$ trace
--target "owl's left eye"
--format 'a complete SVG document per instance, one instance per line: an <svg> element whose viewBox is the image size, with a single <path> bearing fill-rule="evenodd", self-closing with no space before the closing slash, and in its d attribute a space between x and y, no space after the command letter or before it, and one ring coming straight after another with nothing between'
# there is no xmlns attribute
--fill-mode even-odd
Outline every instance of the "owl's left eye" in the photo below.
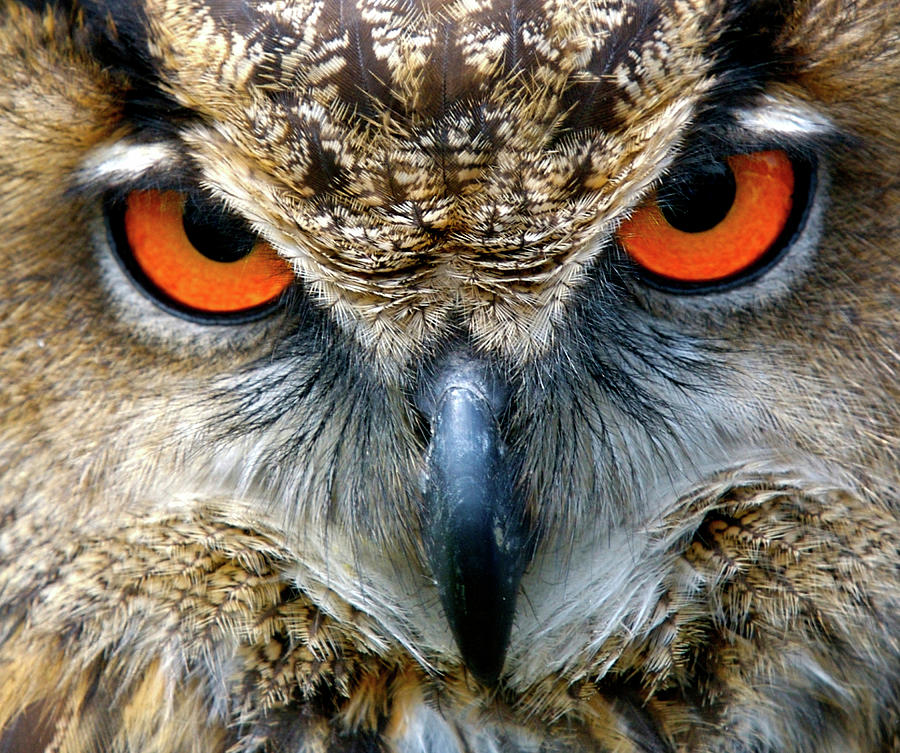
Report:
<svg viewBox="0 0 900 753"><path fill-rule="evenodd" d="M247 321L267 313L296 278L290 264L251 230L243 220L208 198L175 191L137 190L130 193L122 204L109 211L110 225L118 256L136 284L166 310L186 318L212 323Z"/></svg>
<svg viewBox="0 0 900 753"><path fill-rule="evenodd" d="M618 231L618 240L646 280L654 285L678 292L709 291L744 282L770 266L790 244L790 239L797 230L808 202L809 171L794 162L783 150L768 150L733 155L688 178L674 178L659 187L653 201L637 209Z"/></svg>

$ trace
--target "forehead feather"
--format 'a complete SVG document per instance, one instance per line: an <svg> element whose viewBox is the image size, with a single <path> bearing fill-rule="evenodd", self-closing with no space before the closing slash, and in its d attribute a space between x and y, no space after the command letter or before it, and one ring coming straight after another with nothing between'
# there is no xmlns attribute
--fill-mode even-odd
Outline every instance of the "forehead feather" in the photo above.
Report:
<svg viewBox="0 0 900 753"><path fill-rule="evenodd" d="M251 5L229 0L147 0L148 42L163 85L178 102L200 115L206 131L192 143L205 178L271 233L282 253L292 258L313 289L369 341L381 341L397 352L415 351L443 327L451 309L463 309L473 338L492 347L505 340L546 344L570 290L598 250L597 237L608 231L664 169L710 82L703 18L686 2L466 0L442 4L415 0L276 0Z"/></svg>

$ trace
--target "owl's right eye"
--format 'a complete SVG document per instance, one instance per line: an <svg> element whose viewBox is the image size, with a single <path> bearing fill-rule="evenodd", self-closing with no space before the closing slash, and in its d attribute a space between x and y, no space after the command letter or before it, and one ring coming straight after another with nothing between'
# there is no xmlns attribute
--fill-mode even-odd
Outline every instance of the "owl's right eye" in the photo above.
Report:
<svg viewBox="0 0 900 753"><path fill-rule="evenodd" d="M671 292L682 293L720 291L749 281L764 272L780 259L803 224L811 196L811 174L809 166L793 159L781 149L735 154L707 165L709 171L664 182L650 202L638 208L619 228L618 240L646 283Z"/></svg>
<svg viewBox="0 0 900 753"><path fill-rule="evenodd" d="M118 257L136 285L166 310L186 318L207 323L237 323L252 320L269 312L296 278L290 263L252 231L242 219L210 200L176 191L139 190L130 192L122 204L107 208L111 232Z"/></svg>

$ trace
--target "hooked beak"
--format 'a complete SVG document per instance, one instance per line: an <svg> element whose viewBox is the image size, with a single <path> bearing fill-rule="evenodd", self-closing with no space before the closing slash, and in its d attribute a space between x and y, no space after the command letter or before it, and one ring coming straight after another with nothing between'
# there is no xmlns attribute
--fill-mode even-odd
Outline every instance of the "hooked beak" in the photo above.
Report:
<svg viewBox="0 0 900 753"><path fill-rule="evenodd" d="M503 666L511 630L519 582L531 556L531 541L523 507L515 494L511 462L499 430L496 397L486 377L467 363L456 361L441 376L441 388L428 410L431 427L424 477L426 551L446 615L463 660L476 679L488 686L496 684Z"/></svg>

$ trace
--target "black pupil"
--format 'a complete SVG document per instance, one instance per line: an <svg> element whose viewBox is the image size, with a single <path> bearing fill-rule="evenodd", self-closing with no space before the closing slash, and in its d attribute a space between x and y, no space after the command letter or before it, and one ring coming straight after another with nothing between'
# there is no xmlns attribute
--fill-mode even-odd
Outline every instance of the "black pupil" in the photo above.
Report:
<svg viewBox="0 0 900 753"><path fill-rule="evenodd" d="M183 215L183 224L188 240L200 253L212 260L219 262L232 262L242 259L252 251L258 237L241 218L228 211L223 206L189 194L185 204Z"/></svg>
<svg viewBox="0 0 900 753"><path fill-rule="evenodd" d="M724 219L734 202L736 189L734 174L725 162L719 162L701 173L692 175L690 180L680 181L672 181L658 189L658 203L661 211L666 220L676 229L685 232L694 233L706 231L716 226Z"/></svg>

